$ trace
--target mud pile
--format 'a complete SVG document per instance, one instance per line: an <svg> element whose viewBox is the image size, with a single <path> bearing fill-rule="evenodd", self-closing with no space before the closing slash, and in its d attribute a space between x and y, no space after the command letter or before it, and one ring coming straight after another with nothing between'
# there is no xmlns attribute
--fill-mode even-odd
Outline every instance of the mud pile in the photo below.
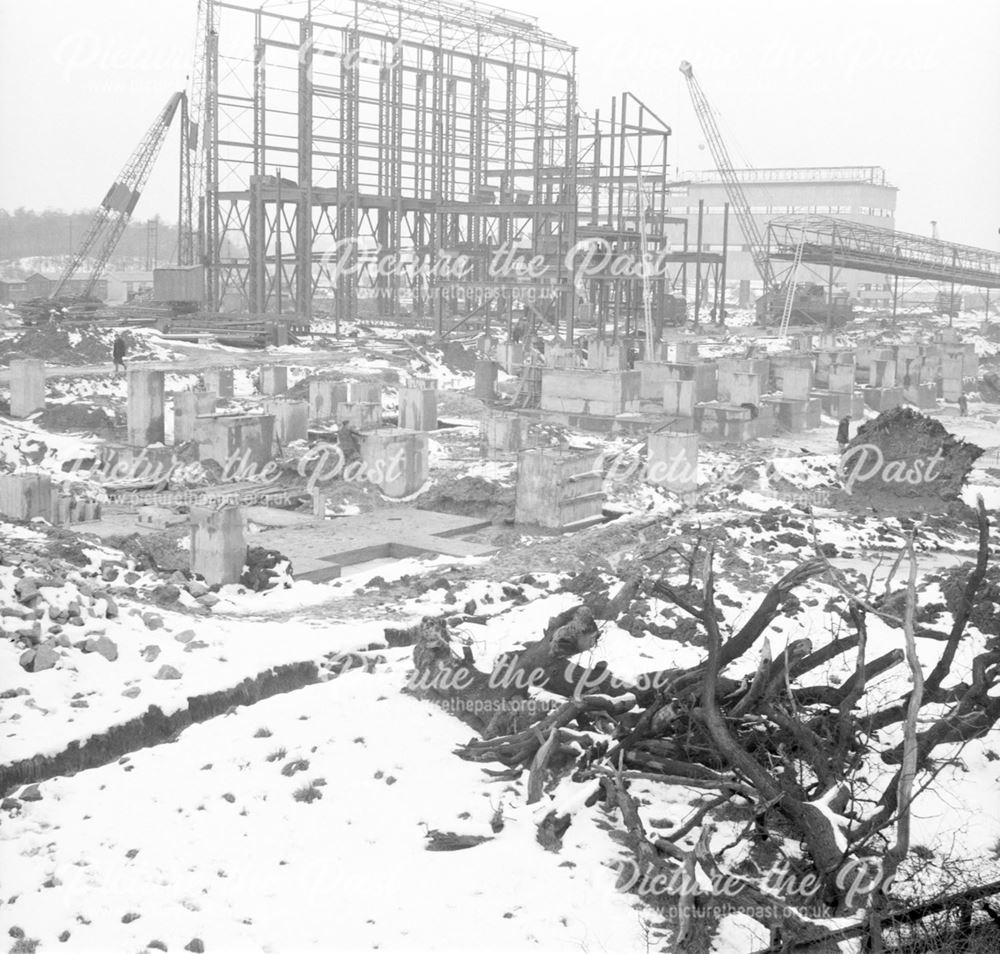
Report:
<svg viewBox="0 0 1000 954"><path fill-rule="evenodd" d="M854 494L876 494L907 498L930 497L951 500L958 497L976 460L984 453L982 449L950 434L941 423L909 408L896 408L882 413L875 419L861 426L842 457L844 487Z"/></svg>

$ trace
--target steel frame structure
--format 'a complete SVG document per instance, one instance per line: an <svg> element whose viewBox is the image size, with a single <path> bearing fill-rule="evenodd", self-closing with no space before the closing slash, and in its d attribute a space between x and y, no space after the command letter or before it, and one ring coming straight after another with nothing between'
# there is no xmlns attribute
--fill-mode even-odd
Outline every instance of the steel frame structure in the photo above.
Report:
<svg viewBox="0 0 1000 954"><path fill-rule="evenodd" d="M635 257L644 242L654 254L666 245L666 226L683 222L666 216L668 127L630 93L613 104L610 122L580 115L576 97L575 48L538 28L537 21L495 7L445 0L270 0L252 8L234 0L201 0L204 106L199 118L205 186L197 241L206 270L206 310L268 314L293 312L304 321L327 302L337 321L365 315L390 319L406 314L442 334L476 314L510 324L517 303L533 324L545 324L572 340L577 307L590 296L600 327L628 327L647 294L660 304L669 285L620 275L579 282L570 253L581 239L606 241L616 253ZM495 265L514 247L520 260L537 263L531 274L498 274ZM643 191L644 240L638 227L639 188Z"/></svg>
<svg viewBox="0 0 1000 954"><path fill-rule="evenodd" d="M512 17L499 9L434 0L394 3L377 0L335 0L302 4L297 16L268 3L258 8L211 0L213 31L207 38L205 144L207 305L212 311L235 299L241 309L255 313L292 311L309 318L314 297L331 296L336 319L357 317L359 297L373 296L378 315L396 315L407 303L416 315L433 314L440 330L459 292L486 282L491 251L512 239L535 250L550 236L573 240L575 152L575 49L538 29L533 20ZM571 321L572 287L557 266L544 282ZM443 279L440 264L464 255L462 281Z"/></svg>
<svg viewBox="0 0 1000 954"><path fill-rule="evenodd" d="M770 259L793 260L798 246L802 244L802 262L838 269L845 268L981 288L1000 288L1000 252L942 241L914 234L879 228L842 219L816 216L789 216L772 219L767 226L767 248Z"/></svg>

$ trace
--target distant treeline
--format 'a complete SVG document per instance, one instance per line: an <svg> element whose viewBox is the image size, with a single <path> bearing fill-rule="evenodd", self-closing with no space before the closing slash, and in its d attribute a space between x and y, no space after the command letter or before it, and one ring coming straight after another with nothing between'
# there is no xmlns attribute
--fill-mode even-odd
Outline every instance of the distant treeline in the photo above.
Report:
<svg viewBox="0 0 1000 954"><path fill-rule="evenodd" d="M69 255L79 247L93 219L94 209L69 213L59 210L48 210L40 212L20 208L11 212L0 208L0 262L31 257L49 257ZM155 239L151 236L147 239L147 219L139 219L130 222L112 258L112 262L125 261L144 263L148 257L163 265L177 260L177 228L160 220L157 224Z"/></svg>

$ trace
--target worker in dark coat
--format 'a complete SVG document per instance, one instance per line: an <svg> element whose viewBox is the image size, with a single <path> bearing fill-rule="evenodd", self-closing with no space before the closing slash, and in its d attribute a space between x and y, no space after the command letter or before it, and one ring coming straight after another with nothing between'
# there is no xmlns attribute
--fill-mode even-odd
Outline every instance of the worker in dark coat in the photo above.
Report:
<svg viewBox="0 0 1000 954"><path fill-rule="evenodd" d="M966 396L963 392L959 397L958 401L958 405L960 416L966 416L968 411L968 401Z"/></svg>
<svg viewBox="0 0 1000 954"><path fill-rule="evenodd" d="M836 437L839 448L841 454L843 454L850 439L849 433L850 423L850 416L844 416L839 423Z"/></svg>
<svg viewBox="0 0 1000 954"><path fill-rule="evenodd" d="M115 371L125 371L125 357L127 350L126 342L121 334L117 334L114 339L113 344L113 362Z"/></svg>

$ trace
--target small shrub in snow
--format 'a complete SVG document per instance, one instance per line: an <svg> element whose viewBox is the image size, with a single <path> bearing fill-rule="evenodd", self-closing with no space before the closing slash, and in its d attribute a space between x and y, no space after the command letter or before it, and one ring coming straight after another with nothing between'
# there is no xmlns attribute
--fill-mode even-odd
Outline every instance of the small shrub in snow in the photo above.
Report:
<svg viewBox="0 0 1000 954"><path fill-rule="evenodd" d="M314 784L299 788L293 794L294 799L299 802L311 803L312 801L324 797L321 789Z"/></svg>

